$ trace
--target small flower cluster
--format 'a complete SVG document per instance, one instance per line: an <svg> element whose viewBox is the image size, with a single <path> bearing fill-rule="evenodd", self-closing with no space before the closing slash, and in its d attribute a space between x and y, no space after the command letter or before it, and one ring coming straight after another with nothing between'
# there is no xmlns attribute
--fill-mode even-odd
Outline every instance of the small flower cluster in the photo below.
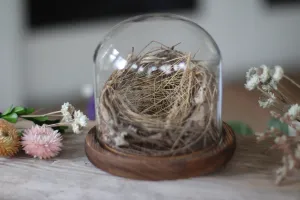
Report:
<svg viewBox="0 0 300 200"><path fill-rule="evenodd" d="M25 153L34 157L42 159L46 159L54 157L61 151L62 146L62 138L61 133L69 127L72 127L73 132L77 134L81 133L84 127L86 127L88 119L80 110L75 110L74 106L67 102L61 106L61 110L41 115L32 115L35 109L20 107L22 106L12 107L3 113L0 113L1 118L4 128L9 126L4 124L4 120L8 122L16 123L18 118L23 118L23 119L31 121L35 123L31 128L25 129L21 135L21 144ZM7 150L12 147L15 142L11 140L8 140L6 136L4 136L2 141L0 137L0 145L1 147L1 142L4 141L6 145L6 150L1 152L5 152L1 155L9 155ZM16 131L11 128L10 132L12 136L8 138L15 138L18 142L20 137L12 137ZM62 119L51 120L48 118L54 118L58 117ZM9 116L15 116L13 118Z"/></svg>
<svg viewBox="0 0 300 200"><path fill-rule="evenodd" d="M82 132L83 128L87 126L88 118L79 110L75 110L75 107L68 102L62 105L60 111L51 112L42 116L49 116L60 113L62 118L59 123L52 124L48 125L44 124L41 126L36 125L31 128L24 131L22 138L22 145L26 153L34 157L37 157L41 159L47 159L56 156L61 151L62 143L62 139L61 134L56 130L51 129L53 128L63 126L71 126L74 133L78 134Z"/></svg>
<svg viewBox="0 0 300 200"><path fill-rule="evenodd" d="M267 67L266 65L263 65L259 67L254 67L250 68L248 72L246 74L246 79L247 81L244 87L250 91L256 89L260 90L261 91L263 95L261 97L258 102L261 107L264 108L268 108L276 103L276 96L275 96L278 90L278 85L280 80L283 78L284 74L282 67L278 66L276 66L272 68Z"/></svg>
<svg viewBox="0 0 300 200"><path fill-rule="evenodd" d="M284 74L283 70L280 66L276 66L272 69L264 65L263 65L258 68L251 68L246 74L246 79L247 81L245 85L246 89L250 90L258 89L262 95L257 103L263 108L273 108L277 110L270 111L270 115L274 118L279 120L295 130L296 132L296 136L288 136L280 130L273 127L271 127L266 131L262 133L255 133L257 141L262 141L270 137L274 138L274 142L271 148L275 148L280 150L283 152L282 165L276 172L276 184L280 184L289 174L296 170L300 170L300 126L298 122L300 122L300 106L296 103L292 103L288 95L285 90L281 90L280 80L285 78L300 89L300 86L287 76Z"/></svg>
<svg viewBox="0 0 300 200"><path fill-rule="evenodd" d="M64 123L70 123L72 127L73 132L77 134L81 133L82 129L87 126L88 117L85 115L79 110L76 111L74 107L68 102L66 103L64 103L61 108L61 112L63 116L63 117L61 121Z"/></svg>
<svg viewBox="0 0 300 200"><path fill-rule="evenodd" d="M274 89L277 90L277 85L281 79L282 79L284 74L283 70L281 66L276 66L275 65L273 69L271 69L265 65L261 65L260 67L254 67L250 68L248 72L246 72L246 78L247 82L246 82L245 86L249 91L253 90L258 87L260 87L266 90Z"/></svg>
<svg viewBox="0 0 300 200"><path fill-rule="evenodd" d="M186 64L183 62L181 62L181 63L173 65L170 65L168 64L160 66L161 67L154 66L147 68L142 66L138 67L135 63L130 66L130 69L135 70L137 70L137 73L141 74L146 73L149 77L153 72L158 71L160 71L168 75L169 74L170 74L179 70L185 70L186 68Z"/></svg>

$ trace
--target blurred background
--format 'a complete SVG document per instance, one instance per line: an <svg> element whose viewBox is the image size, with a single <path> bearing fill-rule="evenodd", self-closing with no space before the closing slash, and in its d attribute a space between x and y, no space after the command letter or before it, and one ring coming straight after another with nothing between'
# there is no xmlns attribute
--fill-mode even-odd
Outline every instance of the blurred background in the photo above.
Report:
<svg viewBox="0 0 300 200"><path fill-rule="evenodd" d="M0 72L1 76L0 83L1 92L0 111L12 104L39 107L51 107L59 105L66 101L85 106L84 102L92 95L93 73L93 53L98 44L113 25L131 16L149 12L170 12L191 18L210 33L221 49L224 63L224 84L236 82L242 86L244 75L249 67L262 65L282 65L285 70L291 73L298 72L300 64L300 0L169 0L66 0L62 1L56 0L0 0Z"/></svg>

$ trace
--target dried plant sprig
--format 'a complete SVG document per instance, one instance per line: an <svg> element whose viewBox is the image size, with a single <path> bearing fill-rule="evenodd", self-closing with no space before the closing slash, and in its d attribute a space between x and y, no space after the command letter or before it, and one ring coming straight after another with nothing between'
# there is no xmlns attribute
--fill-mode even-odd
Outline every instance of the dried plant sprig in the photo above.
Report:
<svg viewBox="0 0 300 200"><path fill-rule="evenodd" d="M0 149L0 156L13 155L17 153L19 149L20 138L22 141L22 146L24 151L31 156L40 158L41 159L45 159L52 158L58 155L61 150L62 144L62 139L61 135L67 127L72 127L73 132L77 134L82 132L83 128L87 126L88 119L80 110L76 110L74 106L67 102L62 105L60 110L43 114L34 114L34 109L18 106L16 107L12 106L2 113L0 113L0 119L2 131L0 129L0 143L2 143L2 147ZM31 121L35 124L32 128L22 130L18 133L17 131L11 123L16 123L19 118Z"/></svg>
<svg viewBox="0 0 300 200"><path fill-rule="evenodd" d="M83 114L80 110L75 110L75 107L68 102L67 102L63 104L60 111L57 112L60 112L62 114L62 118L59 123L48 125L48 127L67 126L71 126L74 133L78 134L82 132L83 128L87 126L87 122L88 120L87 116Z"/></svg>
<svg viewBox="0 0 300 200"><path fill-rule="evenodd" d="M261 133L256 133L257 141L262 141L270 137L274 138L274 142L271 148L274 149L279 149L283 154L282 161L283 165L276 171L276 178L275 183L279 184L290 174L294 171L300 169L300 126L298 122L300 122L300 107L297 102L293 102L291 96L290 98L289 93L281 83L281 79L286 79L300 89L300 86L296 82L286 75L284 73L283 69L279 66L275 66L272 68L262 65L263 66L251 68L246 74L246 81L245 88L251 91L256 89L262 93L258 101L260 107L264 108L275 109L270 111L270 115L274 118L279 120L295 130L297 136L289 136L274 127L270 127L267 131Z"/></svg>
<svg viewBox="0 0 300 200"><path fill-rule="evenodd" d="M19 118L31 121L35 124L40 126L45 125L59 131L62 134L68 127L72 127L73 132L77 134L82 132L83 128L87 126L88 118L79 110L75 110L75 107L68 102L62 105L60 110L47 113L43 114L34 114L35 110L32 108L28 108L20 106L15 106L17 107L12 106L2 113L0 113L0 118L12 123L16 123Z"/></svg>

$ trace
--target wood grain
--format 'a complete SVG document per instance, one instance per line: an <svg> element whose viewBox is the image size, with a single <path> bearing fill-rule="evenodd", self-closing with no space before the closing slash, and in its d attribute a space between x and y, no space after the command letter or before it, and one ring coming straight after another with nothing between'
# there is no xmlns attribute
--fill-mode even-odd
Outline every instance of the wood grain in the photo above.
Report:
<svg viewBox="0 0 300 200"><path fill-rule="evenodd" d="M274 151L268 151L268 142L256 144L255 137L249 136L237 136L237 148L232 160L227 164L226 168L218 173L200 177L180 180L164 181L141 181L126 179L111 175L93 166L86 157L85 152L84 145L86 134L76 135L67 132L64 136L64 146L63 150L59 156L50 160L40 160L31 158L21 153L17 157L11 158L0 158L0 169L1 173L0 184L0 200L65 200L69 199L76 200L97 200L101 199L106 200L118 200L123 199L136 200L200 200L198 199L219 200L300 200L300 178L299 174L294 174L292 179L285 182L281 188L274 185L274 171L279 165L281 155ZM25 123L18 123L17 126L22 127L31 126L31 124ZM90 122L89 127L86 132L95 125L95 122Z"/></svg>
<svg viewBox="0 0 300 200"><path fill-rule="evenodd" d="M92 128L87 136L85 146L87 156L94 165L103 170L115 175L132 179L147 180L164 180L181 179L204 175L214 172L224 167L231 158L235 150L236 146L235 135L230 127L225 122L223 126L224 130L224 139L221 145L212 147L185 155L166 157L153 157L129 154L122 153L115 150L102 143L101 144L95 139L96 131L96 127Z"/></svg>

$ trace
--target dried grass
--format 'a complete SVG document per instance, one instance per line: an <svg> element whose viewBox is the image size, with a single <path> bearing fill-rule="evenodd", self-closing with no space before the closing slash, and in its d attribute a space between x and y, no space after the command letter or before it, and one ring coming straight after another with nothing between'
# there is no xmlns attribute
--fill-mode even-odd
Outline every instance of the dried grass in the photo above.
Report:
<svg viewBox="0 0 300 200"><path fill-rule="evenodd" d="M148 46L153 43L158 44L158 42L150 42L142 51L135 55L134 48L127 60L127 65L124 69L114 71L104 86L99 99L99 113L101 125L99 127L100 139L112 147L124 152L131 153L155 156L167 156L187 153L204 148L210 145L216 145L221 139L221 135L216 125L217 85L217 81L215 76L208 67L204 66L200 61L193 59L190 53L185 53L175 50L175 46L169 47L159 43L159 46L147 51L143 53ZM170 64L171 68L167 75L163 70L154 70L149 76L148 71L154 66L161 66ZM178 69L179 63L186 63L186 69ZM130 67L135 64L140 68L134 69ZM144 71L140 72L141 66Z"/></svg>

